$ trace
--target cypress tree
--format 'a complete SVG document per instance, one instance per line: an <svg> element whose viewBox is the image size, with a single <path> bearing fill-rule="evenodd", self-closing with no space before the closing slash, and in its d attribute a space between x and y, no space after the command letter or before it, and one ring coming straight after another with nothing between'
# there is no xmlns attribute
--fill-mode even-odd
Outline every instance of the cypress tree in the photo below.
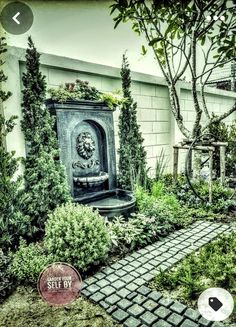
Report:
<svg viewBox="0 0 236 327"><path fill-rule="evenodd" d="M44 104L46 95L46 85L45 78L40 71L40 55L37 51L31 38L29 36L28 41L28 48L26 51L26 71L23 75L22 79L24 88L22 92L23 96L22 110L23 118L21 124L25 137L27 153L25 160L25 170L24 174L25 188L22 198L23 211L31 216L31 224L40 230L38 231L44 231L44 224L48 214L56 208L57 206L70 200L70 195L65 174L65 169L60 162L59 155L58 144L54 127L54 119L50 114Z"/></svg>
<svg viewBox="0 0 236 327"><path fill-rule="evenodd" d="M144 185L146 178L146 152L142 142L144 140L140 131L140 126L137 122L137 103L133 100L131 92L131 79L128 59L124 53L123 58L121 72L123 96L125 100L122 105L119 117L119 136L120 146L118 150L119 156L119 167L118 182L120 187L125 189L132 190L135 182Z"/></svg>
<svg viewBox="0 0 236 327"><path fill-rule="evenodd" d="M8 133L11 133L14 127L17 116L12 116L8 119L4 118L3 109L4 103L8 100L11 95L11 92L3 90L2 85L7 81L7 77L1 69L0 72L0 83L1 87L0 92L0 166L0 247L4 252L11 248L12 249L16 248L19 242L19 238L29 232L29 224L28 217L21 214L20 209L20 204L18 200L19 190L21 186L21 178L16 176L19 164L19 158L15 158L15 151L8 152L6 148L6 137ZM0 66L4 65L3 55L7 51L6 46L5 37L0 37Z"/></svg>

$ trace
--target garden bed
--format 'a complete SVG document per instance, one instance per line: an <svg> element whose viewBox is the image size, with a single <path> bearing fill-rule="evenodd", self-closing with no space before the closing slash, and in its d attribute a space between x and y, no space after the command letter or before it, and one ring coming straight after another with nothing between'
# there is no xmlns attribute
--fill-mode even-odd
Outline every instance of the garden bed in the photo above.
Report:
<svg viewBox="0 0 236 327"><path fill-rule="evenodd" d="M117 327L120 326L110 318L103 309L85 300L81 297L71 304L62 308L60 307L54 307L50 306L41 299L38 294L37 291L32 288L19 287L1 306L0 317L0 327L23 327L27 326L30 327L63 327L61 326L71 327L78 326L83 327L87 327L91 326L96 327Z"/></svg>
<svg viewBox="0 0 236 327"><path fill-rule="evenodd" d="M173 267L170 271L161 271L150 284L150 287L162 292L167 296L180 301L195 309L197 308L197 301L201 293L208 288L215 287L220 287L228 290L236 302L236 271L235 267L236 257L236 232L222 236L211 243L206 245L201 249L185 258L182 262ZM236 308L227 322L231 325L228 326L235 326L236 320Z"/></svg>

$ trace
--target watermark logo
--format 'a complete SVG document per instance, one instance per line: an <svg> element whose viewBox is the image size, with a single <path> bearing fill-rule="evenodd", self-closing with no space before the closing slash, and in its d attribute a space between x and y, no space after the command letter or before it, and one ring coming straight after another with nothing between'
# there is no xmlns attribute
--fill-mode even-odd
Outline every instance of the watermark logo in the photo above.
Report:
<svg viewBox="0 0 236 327"><path fill-rule="evenodd" d="M60 306L68 305L69 304L79 297L82 286L82 280L80 275L78 271L72 266L66 263L56 262L46 267L41 273L38 280L38 285L37 283L39 293L45 302L51 305Z"/></svg>

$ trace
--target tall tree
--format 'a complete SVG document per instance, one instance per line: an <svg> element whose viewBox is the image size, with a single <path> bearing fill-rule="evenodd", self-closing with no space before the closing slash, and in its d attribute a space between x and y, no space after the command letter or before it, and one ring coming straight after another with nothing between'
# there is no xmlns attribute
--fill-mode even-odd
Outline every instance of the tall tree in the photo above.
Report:
<svg viewBox="0 0 236 327"><path fill-rule="evenodd" d="M29 224L28 217L21 214L18 198L19 189L21 185L21 177L15 177L18 169L19 159L15 157L15 151L8 152L6 148L6 136L13 130L17 116L12 116L8 119L4 118L3 108L5 101L7 101L11 95L11 92L3 90L3 83L7 82L7 77L1 69L0 72L0 148L0 247L3 251L7 251L10 248L16 248L19 242L19 237L29 233ZM0 67L5 63L3 57L5 52L7 51L6 46L5 37L0 37Z"/></svg>
<svg viewBox="0 0 236 327"><path fill-rule="evenodd" d="M119 117L119 137L120 145L118 150L119 156L119 170L118 179L119 185L123 188L128 190L133 188L134 182L138 182L142 185L144 184L146 176L146 152L143 145L143 139L142 135L140 131L140 127L137 122L137 103L133 99L131 93L131 79L129 65L126 55L124 53L123 58L121 72L123 96L125 100L122 105Z"/></svg>
<svg viewBox="0 0 236 327"><path fill-rule="evenodd" d="M45 78L40 71L40 55L37 51L31 38L29 36L28 41L28 48L26 51L26 71L23 75L22 79L24 88L23 93L22 114L23 112L22 127L25 137L27 152L25 160L25 170L24 174L25 188L22 198L23 210L32 218L32 225L42 231L44 230L44 224L48 214L59 205L70 200L70 196L65 174L65 170L60 162L59 157L58 145L55 131L54 130L54 118L50 114L44 104L46 93L46 85Z"/></svg>
<svg viewBox="0 0 236 327"><path fill-rule="evenodd" d="M137 33L145 36L148 46L152 48L153 52L168 86L172 112L179 128L185 137L189 138L198 136L207 128L212 121L218 122L224 119L236 110L236 103L225 112L219 116L211 117L206 99L205 88L212 74L217 68L222 67L235 59L236 51L235 52L236 29L235 0L189 0L185 1L179 0L152 0L148 1L142 0L114 0L111 13L117 14L114 19L116 28L122 22L131 21L133 30ZM178 82L190 74L192 97L195 113L195 120L191 131L187 126L182 115L179 95L178 92ZM142 47L144 55L147 50L144 45ZM206 119L203 121L203 113ZM201 56L198 51L202 52Z"/></svg>

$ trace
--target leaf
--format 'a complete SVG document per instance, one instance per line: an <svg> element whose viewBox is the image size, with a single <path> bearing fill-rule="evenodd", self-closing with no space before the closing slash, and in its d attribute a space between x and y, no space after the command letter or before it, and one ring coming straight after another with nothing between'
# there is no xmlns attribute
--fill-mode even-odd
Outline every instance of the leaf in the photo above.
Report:
<svg viewBox="0 0 236 327"><path fill-rule="evenodd" d="M140 35L140 31L139 24L138 23L134 23L132 27L133 31Z"/></svg>
<svg viewBox="0 0 236 327"><path fill-rule="evenodd" d="M200 39L201 45L202 47L205 43L206 39L206 35L207 34L203 35L204 36Z"/></svg>
<svg viewBox="0 0 236 327"><path fill-rule="evenodd" d="M142 55L146 55L147 51L147 50L143 44L142 46Z"/></svg>
<svg viewBox="0 0 236 327"><path fill-rule="evenodd" d="M159 38L155 38L150 41L148 45L151 46L152 46L158 42L159 42L164 39L161 37L157 37Z"/></svg>
<svg viewBox="0 0 236 327"><path fill-rule="evenodd" d="M113 19L117 22L115 22L114 29L116 29L116 28L120 23L122 20L122 16L118 16L117 19Z"/></svg>
<svg viewBox="0 0 236 327"><path fill-rule="evenodd" d="M118 4L114 4L109 7L112 8L110 14L110 15L114 14L112 13L119 8L119 5Z"/></svg>

